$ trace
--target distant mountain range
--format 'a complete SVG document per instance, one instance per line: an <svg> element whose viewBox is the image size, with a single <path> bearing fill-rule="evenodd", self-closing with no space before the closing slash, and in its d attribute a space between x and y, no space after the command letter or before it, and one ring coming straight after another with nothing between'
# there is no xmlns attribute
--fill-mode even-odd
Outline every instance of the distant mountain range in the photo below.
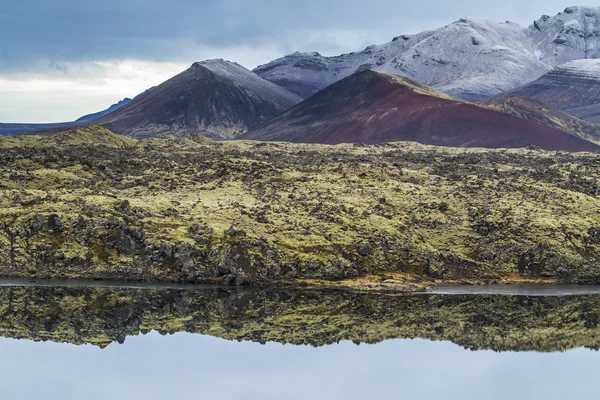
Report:
<svg viewBox="0 0 600 400"><path fill-rule="evenodd" d="M72 122L63 122L61 123L0 123L0 136L13 135L32 132L46 130L51 130L65 128L73 126L78 123Z"/></svg>
<svg viewBox="0 0 600 400"><path fill-rule="evenodd" d="M578 151L599 149L599 146L574 133L562 130L527 119L459 100L412 80L394 75L367 70L356 73L326 88L257 129L239 138L251 140L335 144L353 142L375 144L396 141L413 141L425 144L459 147L503 148L533 146L549 150L567 150ZM600 139L600 131L595 138Z"/></svg>
<svg viewBox="0 0 600 400"><path fill-rule="evenodd" d="M526 29L512 22L498 23L478 18L464 18L441 28L412 35L402 35L385 44L370 46L362 51L333 57L325 57L317 53L295 53L254 69L258 75L279 85L305 98L333 83L363 69L387 72L411 78L462 99L479 100L508 91L537 79L555 66L576 59L600 57L600 7L570 7L555 17L543 16Z"/></svg>
<svg viewBox="0 0 600 400"><path fill-rule="evenodd" d="M30 123L32 124L24 123L0 123L0 136L18 134L44 130L50 130L71 127L81 123L90 122L120 108L132 101L130 98L125 98L102 111L95 113L86 115L81 117L75 121L71 122L53 123Z"/></svg>

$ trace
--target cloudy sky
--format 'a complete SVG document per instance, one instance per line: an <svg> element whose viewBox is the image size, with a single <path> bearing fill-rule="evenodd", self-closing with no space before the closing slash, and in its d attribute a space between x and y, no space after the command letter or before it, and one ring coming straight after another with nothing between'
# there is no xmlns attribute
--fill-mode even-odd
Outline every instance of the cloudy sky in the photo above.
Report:
<svg viewBox="0 0 600 400"><path fill-rule="evenodd" d="M499 21L510 20L526 26L543 14L553 15L570 5L558 0L507 0L495 2L464 0L460 2L444 0L252 0L105 0L98 2L79 0L11 0L0 2L0 122L59 122L73 120L87 113L98 111L125 97L131 97L187 68L192 62L212 58L230 59L250 68L295 51L316 51L329 55L359 50L371 44L386 42L401 34L411 34L445 25L465 16L479 16Z"/></svg>

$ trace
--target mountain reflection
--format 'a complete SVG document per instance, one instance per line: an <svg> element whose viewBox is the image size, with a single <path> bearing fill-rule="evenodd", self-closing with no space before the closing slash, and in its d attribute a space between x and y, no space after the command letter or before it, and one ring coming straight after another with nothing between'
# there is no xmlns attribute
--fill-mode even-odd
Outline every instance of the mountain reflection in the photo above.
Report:
<svg viewBox="0 0 600 400"><path fill-rule="evenodd" d="M228 339L320 346L348 340L358 343L374 343L397 338L417 338L449 341L473 350L520 351L562 351L578 347L599 348L600 340L599 322L600 296L594 295L563 297L531 297L500 295L389 295L328 291L276 289L144 289L138 288L29 286L25 287L0 287L0 336L19 339L87 344L105 347L114 342L123 343L127 337L157 331L163 334L186 332Z"/></svg>

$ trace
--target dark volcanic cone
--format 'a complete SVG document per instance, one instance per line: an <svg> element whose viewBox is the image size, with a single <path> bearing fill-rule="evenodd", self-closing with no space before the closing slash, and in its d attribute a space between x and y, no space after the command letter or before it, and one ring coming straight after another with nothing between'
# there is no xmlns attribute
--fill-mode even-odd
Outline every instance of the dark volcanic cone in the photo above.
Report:
<svg viewBox="0 0 600 400"><path fill-rule="evenodd" d="M413 141L425 144L461 147L511 148L534 145L547 150L566 150L573 151L596 150L598 146L571 134L534 122L460 101L409 79L367 70L355 74L330 86L257 129L243 135L240 139L333 144L358 142L372 144L396 141Z"/></svg>
<svg viewBox="0 0 600 400"><path fill-rule="evenodd" d="M299 102L300 98L280 87L261 78L237 64L221 60L212 60L193 64L191 68L138 97L130 103L114 112L94 121L94 125L102 125L116 133L138 138L156 137L169 134L177 136L198 135L222 139L235 137L266 122Z"/></svg>

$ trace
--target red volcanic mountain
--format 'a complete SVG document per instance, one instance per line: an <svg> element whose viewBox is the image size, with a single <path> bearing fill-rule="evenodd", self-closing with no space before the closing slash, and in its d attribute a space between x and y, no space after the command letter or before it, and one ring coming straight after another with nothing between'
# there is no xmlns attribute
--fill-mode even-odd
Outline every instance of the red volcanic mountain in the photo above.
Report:
<svg viewBox="0 0 600 400"><path fill-rule="evenodd" d="M584 151L599 149L598 145L569 133L538 123L455 99L434 89L411 80L393 75L366 70L350 76L328 87L258 128L243 135L239 139L332 144L360 142L368 145L394 141L413 141L425 144L460 147L511 148L533 145L548 150Z"/></svg>

